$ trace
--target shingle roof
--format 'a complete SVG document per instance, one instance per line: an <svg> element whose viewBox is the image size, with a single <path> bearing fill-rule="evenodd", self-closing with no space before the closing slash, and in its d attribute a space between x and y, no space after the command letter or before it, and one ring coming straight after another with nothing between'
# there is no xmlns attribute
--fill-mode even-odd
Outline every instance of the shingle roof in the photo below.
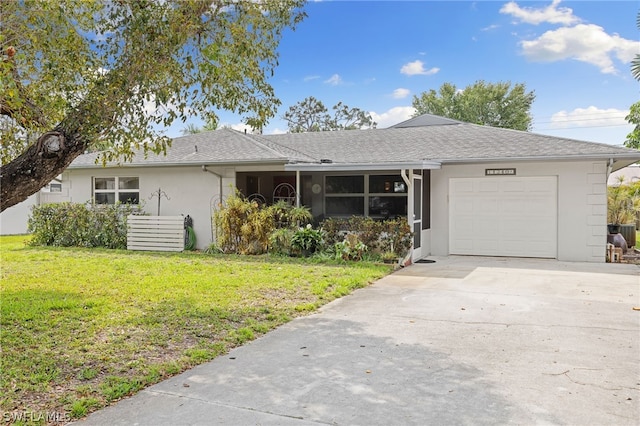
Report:
<svg viewBox="0 0 640 426"><path fill-rule="evenodd" d="M448 123L441 125L429 125L421 127L414 127L362 130L271 135L270 140L287 147L294 147L319 161L323 159L331 160L335 163L379 163L392 161L401 162L420 160L435 160L443 163L470 160L547 159L593 157L603 158L633 156L640 158L640 151L605 144L586 142L525 132L464 123L453 124Z"/></svg>
<svg viewBox="0 0 640 426"><path fill-rule="evenodd" d="M174 139L166 157L150 154L146 160L142 154L136 155L131 165L223 164L272 162L295 164L319 163L324 159L336 164L360 163L383 164L434 160L443 164L460 162L485 161L599 159L613 158L634 161L640 160L640 151L603 144L459 122L440 117L428 116L415 118L386 129L354 130L282 134L276 135L253 135L225 129L185 136ZM71 167L92 167L96 155L84 155L75 160Z"/></svg>
<svg viewBox="0 0 640 426"><path fill-rule="evenodd" d="M249 135L225 128L210 132L205 132L183 136L173 139L171 147L167 149L167 155L157 155L150 153L145 157L143 152L136 153L131 163L127 163L128 166L145 165L193 165L221 163L237 163L274 162L286 163L292 158L301 160L308 159L300 156L296 157L291 149L275 145L267 141L267 143ZM79 156L70 167L75 168L95 166L95 160L99 154L93 153Z"/></svg>
<svg viewBox="0 0 640 426"><path fill-rule="evenodd" d="M407 120L390 127L393 128L420 127L439 125L459 124L463 122L456 120L430 114L424 114L419 116L411 118Z"/></svg>

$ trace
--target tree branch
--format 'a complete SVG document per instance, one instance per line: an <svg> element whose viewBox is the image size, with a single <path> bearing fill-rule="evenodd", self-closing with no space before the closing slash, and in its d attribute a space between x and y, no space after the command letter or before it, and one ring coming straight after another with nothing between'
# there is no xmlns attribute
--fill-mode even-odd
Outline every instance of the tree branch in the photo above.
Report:
<svg viewBox="0 0 640 426"><path fill-rule="evenodd" d="M26 92L22 84L13 58L16 52L15 47L9 46L6 50L7 57L4 61L9 65L14 86L19 94L18 99L22 100L21 105L17 108L13 108L7 101L4 96L0 98L0 114L8 117L14 120L17 124L25 129L31 127L35 124L45 127L48 125L43 112L39 107L26 96Z"/></svg>

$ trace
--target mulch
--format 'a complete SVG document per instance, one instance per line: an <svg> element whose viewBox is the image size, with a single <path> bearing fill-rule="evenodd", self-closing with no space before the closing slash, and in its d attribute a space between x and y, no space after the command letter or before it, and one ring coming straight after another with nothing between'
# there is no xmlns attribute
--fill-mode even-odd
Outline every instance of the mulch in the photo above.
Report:
<svg viewBox="0 0 640 426"><path fill-rule="evenodd" d="M640 266L640 250L636 248L631 248L627 250L627 253L623 254L622 259L622 263L639 264Z"/></svg>

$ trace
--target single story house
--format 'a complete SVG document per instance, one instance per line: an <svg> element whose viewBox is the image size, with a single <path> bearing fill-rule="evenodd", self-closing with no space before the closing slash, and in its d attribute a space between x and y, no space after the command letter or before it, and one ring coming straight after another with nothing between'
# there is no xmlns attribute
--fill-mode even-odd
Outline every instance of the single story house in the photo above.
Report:
<svg viewBox="0 0 640 426"><path fill-rule="evenodd" d="M607 178L613 172L640 160L640 151L608 145L472 124L431 115L422 115L385 129L262 135L241 133L227 128L175 138L166 155L136 155L131 163L104 166L95 163L96 154L87 154L75 159L63 176L71 202L113 203L117 200L141 202L148 213L157 214L159 193L161 215L191 215L200 249L208 246L214 237L211 221L212 211L237 188L246 195L268 203L283 199L309 207L316 218L364 215L376 218L406 216L414 232L413 260L432 255L470 255L554 258L565 261L604 262L606 242Z"/></svg>
<svg viewBox="0 0 640 426"><path fill-rule="evenodd" d="M39 191L29 197L23 202L11 207L0 213L0 235L16 235L28 233L28 218L31 212L31 207L43 204L69 201L68 196L68 185L63 185L63 176L59 175L53 180Z"/></svg>

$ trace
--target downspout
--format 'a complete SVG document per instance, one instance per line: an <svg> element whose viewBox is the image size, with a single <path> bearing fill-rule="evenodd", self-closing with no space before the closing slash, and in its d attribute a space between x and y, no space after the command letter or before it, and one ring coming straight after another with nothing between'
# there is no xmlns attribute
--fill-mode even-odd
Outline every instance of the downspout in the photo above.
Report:
<svg viewBox="0 0 640 426"><path fill-rule="evenodd" d="M407 209L407 220L411 230L413 233L414 225L414 196L412 183L413 175L413 169L406 170L401 168L401 176L403 180L407 186L407 200L408 204ZM400 266L405 266L410 265L413 257L413 237L412 242L411 249L405 258L400 261ZM411 201L409 204L409 200Z"/></svg>
<svg viewBox="0 0 640 426"><path fill-rule="evenodd" d="M202 168L203 172L207 172L217 177L219 181L219 191L220 197L222 200L222 188L223 190L222 181L223 177L219 174L212 171L208 169L206 165L203 165Z"/></svg>
<svg viewBox="0 0 640 426"><path fill-rule="evenodd" d="M212 174L218 178L219 184L219 190L220 202L222 202L222 200L223 192L222 194L223 188L222 175L219 174L212 171L208 169L206 165L202 165L202 171L205 172ZM211 233L212 241L215 241L213 225L213 218L210 218L211 229Z"/></svg>
<svg viewBox="0 0 640 426"><path fill-rule="evenodd" d="M610 158L607 170L606 180L608 181L608 179L610 175L612 172L613 165L614 161L613 158Z"/></svg>
<svg viewBox="0 0 640 426"><path fill-rule="evenodd" d="M411 185L411 183L407 174L407 171L404 169L402 169L401 172L401 176L406 184L408 189Z"/></svg>

